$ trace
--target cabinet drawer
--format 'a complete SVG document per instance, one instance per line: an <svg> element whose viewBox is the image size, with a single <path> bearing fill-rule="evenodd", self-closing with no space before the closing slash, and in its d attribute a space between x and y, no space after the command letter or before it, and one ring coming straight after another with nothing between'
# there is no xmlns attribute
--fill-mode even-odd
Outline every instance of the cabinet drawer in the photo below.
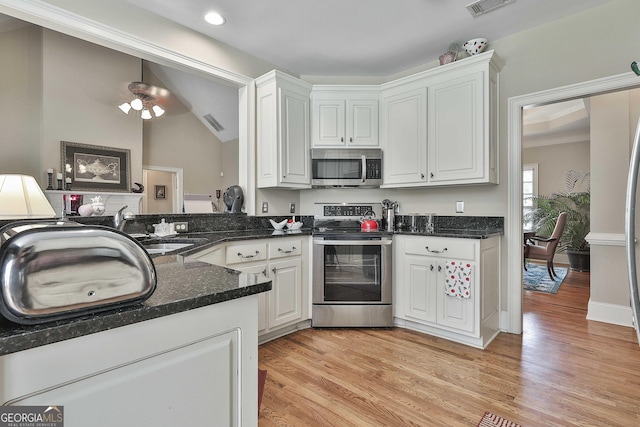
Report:
<svg viewBox="0 0 640 427"><path fill-rule="evenodd" d="M412 254L435 257L440 257L446 259L466 259L473 260L477 243L473 240L467 239L462 239L429 237L425 238L415 237L417 238L408 238L405 245L405 253Z"/></svg>
<svg viewBox="0 0 640 427"><path fill-rule="evenodd" d="M270 259L286 257L293 256L297 256L301 254L301 250L302 244L300 239L274 239L269 246L269 257Z"/></svg>
<svg viewBox="0 0 640 427"><path fill-rule="evenodd" d="M267 259L267 244L264 242L261 243L257 243L237 245L231 245L226 248L226 264L249 262Z"/></svg>

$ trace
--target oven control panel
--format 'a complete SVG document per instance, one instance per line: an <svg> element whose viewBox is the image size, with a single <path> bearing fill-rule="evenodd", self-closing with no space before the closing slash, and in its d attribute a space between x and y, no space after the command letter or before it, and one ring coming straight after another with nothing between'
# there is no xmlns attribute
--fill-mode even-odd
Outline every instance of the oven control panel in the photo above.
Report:
<svg viewBox="0 0 640 427"><path fill-rule="evenodd" d="M361 218L367 214L373 212L373 216L379 219L381 216L381 203L336 203L334 204L315 204L315 218L330 219L357 219Z"/></svg>

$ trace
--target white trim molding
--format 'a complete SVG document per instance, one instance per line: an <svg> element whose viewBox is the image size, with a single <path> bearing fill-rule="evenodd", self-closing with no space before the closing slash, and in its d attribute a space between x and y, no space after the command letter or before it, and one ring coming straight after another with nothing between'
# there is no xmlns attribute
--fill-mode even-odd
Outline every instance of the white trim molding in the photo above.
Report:
<svg viewBox="0 0 640 427"><path fill-rule="evenodd" d="M625 238L624 234L608 233L598 233L590 232L586 237L587 242L591 245L604 246L625 246Z"/></svg>
<svg viewBox="0 0 640 427"><path fill-rule="evenodd" d="M630 306L623 306L599 302L595 302L590 299L588 305L588 313L586 319L589 320L629 327L634 327L633 322L633 314Z"/></svg>

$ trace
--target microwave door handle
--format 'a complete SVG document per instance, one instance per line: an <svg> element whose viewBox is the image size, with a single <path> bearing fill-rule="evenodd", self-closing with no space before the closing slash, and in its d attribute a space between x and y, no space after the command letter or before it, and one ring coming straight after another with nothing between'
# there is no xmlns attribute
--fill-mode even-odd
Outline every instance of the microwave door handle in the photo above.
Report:
<svg viewBox="0 0 640 427"><path fill-rule="evenodd" d="M366 156L364 155L362 155L362 163L361 178L361 182L364 183L365 183L366 179Z"/></svg>

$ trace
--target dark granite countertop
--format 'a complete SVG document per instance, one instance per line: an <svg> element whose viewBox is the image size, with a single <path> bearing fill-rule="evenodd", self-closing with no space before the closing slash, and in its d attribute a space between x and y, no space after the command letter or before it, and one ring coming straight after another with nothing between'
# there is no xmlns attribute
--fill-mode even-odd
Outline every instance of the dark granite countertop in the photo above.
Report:
<svg viewBox="0 0 640 427"><path fill-rule="evenodd" d="M445 229L437 230L432 233L429 233L422 231L413 232L409 231L397 231L393 234L400 235L411 235L435 237L447 237L471 239L485 239L496 236L500 236L504 234L504 230L497 228L489 228L487 229Z"/></svg>
<svg viewBox="0 0 640 427"><path fill-rule="evenodd" d="M271 280L263 276L244 273L231 269L197 261L188 256L225 241L231 241L278 237L286 237L311 234L311 229L285 232L275 232L271 230L255 230L203 233L194 233L157 239L162 242L187 238L197 239L197 243L185 250L165 254L152 256L157 274L157 287L151 297L141 303L88 314L75 318L50 322L37 325L21 325L11 322L0 316L0 356L28 349L156 318L271 290Z"/></svg>
<svg viewBox="0 0 640 427"><path fill-rule="evenodd" d="M0 356L28 349L156 318L271 290L271 281L265 277L241 272L231 269L197 261L189 256L221 243L237 241L279 237L309 236L313 233L309 227L300 230L290 231L275 231L271 229L256 229L190 233L152 239L158 242L178 242L185 239L194 244L190 247L162 255L152 255L158 278L156 291L146 301L136 304L93 313L70 319L50 322L38 325L21 325L13 323L0 316ZM480 239L484 239L505 234L502 228L463 229L437 229L435 233L401 231L397 231L393 234Z"/></svg>

